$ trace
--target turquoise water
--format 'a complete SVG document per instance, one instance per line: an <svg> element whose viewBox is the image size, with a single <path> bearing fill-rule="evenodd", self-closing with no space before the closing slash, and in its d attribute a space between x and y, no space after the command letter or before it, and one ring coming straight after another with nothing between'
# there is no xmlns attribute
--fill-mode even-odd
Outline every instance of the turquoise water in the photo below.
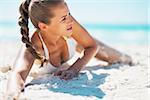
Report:
<svg viewBox="0 0 150 100"><path fill-rule="evenodd" d="M150 37L150 27L147 25L109 25L93 24L86 24L84 25L92 35L96 38L105 42L106 43L123 44L132 44L143 45L147 45L149 44L148 37Z"/></svg>
<svg viewBox="0 0 150 100"><path fill-rule="evenodd" d="M81 5L82 6L77 7L73 8L74 5L77 5L76 3L70 2L72 6L70 8L71 12L77 12L73 14L77 15L82 16L80 19L82 21L86 19L87 21L84 22L87 22L88 20L92 20L94 23L81 23L92 36L106 43L121 44L130 44L147 45L148 43L148 38L150 34L149 30L150 28L147 24L142 25L140 24L131 24L134 23L147 23L147 15L145 11L147 11L146 5L145 4L143 0L139 0L139 1L143 1L143 3L137 1L133 2L129 2L125 4L120 2L119 4L119 1L123 1L122 0L118 0L118 1L118 3L112 0L111 5L110 7L110 3L98 3L99 0L94 0L96 1L92 5L88 3L83 4L77 3ZM18 8L21 2L20 0L0 0L0 41L3 40L7 40L20 41L21 36L19 31L19 27L17 23L18 17L19 16L18 12ZM98 18L91 16L89 16L89 12L84 12L84 15L88 15L88 17L87 18L83 18L83 12L79 10L86 9L86 11L92 11L89 9L93 9L93 11ZM102 17L106 17L111 18L110 23L111 21L115 24L105 24L95 23L97 22L101 22L103 19L105 23L106 19ZM115 23L120 21L126 23L130 22L130 24L123 25L117 24ZM119 16L121 15L119 14L124 14L121 12L125 12L126 17ZM97 13L97 9L99 9L102 13ZM114 23L115 17L113 16L118 16L116 21ZM113 9L117 6L115 5L118 4L117 9ZM119 9L120 9L118 13L114 13ZM33 25L30 25L31 29L33 29ZM128 11L129 7L132 10ZM101 11L101 7L104 9ZM107 12L107 9L109 9L109 12ZM105 15L109 14L109 17ZM120 15L115 15L118 14Z"/></svg>
<svg viewBox="0 0 150 100"><path fill-rule="evenodd" d="M132 44L147 45L148 43L148 37L150 34L149 30L150 28L146 25L111 25L93 24L89 23L87 24L83 24L81 23L88 32L94 37L106 43L121 44ZM21 36L19 31L19 27L17 23L17 20L16 22L8 21L2 21L4 22L0 22L0 40L7 40L20 41ZM30 23L30 25L32 31L33 27Z"/></svg>

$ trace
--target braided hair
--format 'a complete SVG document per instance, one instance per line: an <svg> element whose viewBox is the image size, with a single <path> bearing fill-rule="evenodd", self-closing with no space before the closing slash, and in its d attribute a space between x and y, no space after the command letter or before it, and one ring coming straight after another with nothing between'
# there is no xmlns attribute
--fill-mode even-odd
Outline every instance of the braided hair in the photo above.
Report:
<svg viewBox="0 0 150 100"><path fill-rule="evenodd" d="M38 24L40 22L42 22L46 24L50 24L50 20L49 19L53 17L54 17L54 16L51 10L52 7L55 7L64 1L62 0L26 0L22 2L19 8L20 13L21 17L20 15L18 23L19 24L21 28L20 27L20 32L22 36L22 42L25 43L27 49L33 56L34 57L37 59L41 60L42 61L46 61L46 59L45 59L38 53L36 51L32 44L32 43L29 37L29 31L28 22L29 24L28 20L30 17L32 24L33 24L35 28L39 29Z"/></svg>

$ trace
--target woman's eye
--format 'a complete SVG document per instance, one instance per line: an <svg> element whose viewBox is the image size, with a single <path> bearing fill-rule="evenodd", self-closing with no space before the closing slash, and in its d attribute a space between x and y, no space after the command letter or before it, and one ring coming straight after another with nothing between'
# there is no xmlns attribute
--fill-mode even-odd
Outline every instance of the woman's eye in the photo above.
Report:
<svg viewBox="0 0 150 100"><path fill-rule="evenodd" d="M72 14L68 13L68 16L65 17L60 21L64 22L68 19L67 18Z"/></svg>
<svg viewBox="0 0 150 100"><path fill-rule="evenodd" d="M65 21L66 19L67 18L63 18L62 21Z"/></svg>

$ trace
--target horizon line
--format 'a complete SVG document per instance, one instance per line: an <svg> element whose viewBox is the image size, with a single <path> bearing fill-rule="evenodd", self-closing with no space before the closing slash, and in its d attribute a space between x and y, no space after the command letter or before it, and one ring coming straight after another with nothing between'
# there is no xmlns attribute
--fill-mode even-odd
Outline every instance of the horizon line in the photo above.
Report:
<svg viewBox="0 0 150 100"><path fill-rule="evenodd" d="M114 29L129 30L150 30L150 24L149 23L145 24L135 24L133 23L134 24L129 23L131 24L122 24L108 23L100 23L102 24L98 23L92 23L86 22L88 23L83 22L85 23L80 23L81 25L89 29ZM0 21L0 28L9 27L15 27L19 26L18 23L19 22L13 21ZM32 25L30 22L29 25L30 27L30 23Z"/></svg>

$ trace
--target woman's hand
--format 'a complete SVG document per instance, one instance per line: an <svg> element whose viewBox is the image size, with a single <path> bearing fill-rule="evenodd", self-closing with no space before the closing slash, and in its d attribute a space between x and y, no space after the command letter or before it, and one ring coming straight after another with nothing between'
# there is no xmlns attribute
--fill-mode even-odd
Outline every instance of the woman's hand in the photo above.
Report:
<svg viewBox="0 0 150 100"><path fill-rule="evenodd" d="M70 69L66 70L60 70L54 73L54 76L58 76L62 79L67 80L69 80L73 78L78 76L78 72Z"/></svg>
<svg viewBox="0 0 150 100"><path fill-rule="evenodd" d="M9 100L11 98L12 99L13 97L13 100L18 100L22 90L23 90L24 86L24 81L22 79L20 74L18 73L12 72L8 80L6 94L5 92L4 100Z"/></svg>

